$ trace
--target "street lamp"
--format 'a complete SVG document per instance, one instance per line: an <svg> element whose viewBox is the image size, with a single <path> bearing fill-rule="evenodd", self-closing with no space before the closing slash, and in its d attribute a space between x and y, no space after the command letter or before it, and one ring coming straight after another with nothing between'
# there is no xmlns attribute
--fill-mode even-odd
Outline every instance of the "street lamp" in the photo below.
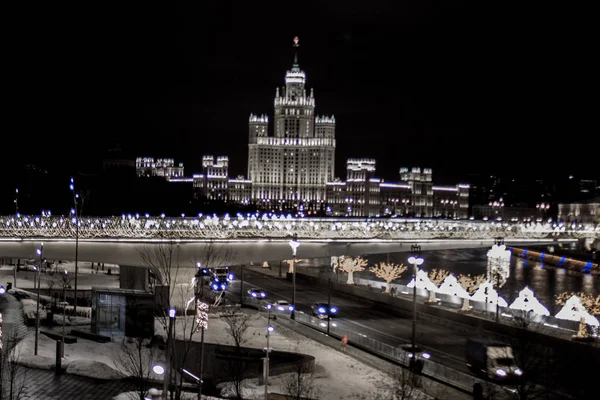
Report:
<svg viewBox="0 0 600 400"><path fill-rule="evenodd" d="M204 333L207 328L209 306L200 300L201 292L199 286L203 288L202 275L202 271L199 267L196 276L196 283L194 287L196 306L196 315L195 317L197 326L196 330L201 329L201 338L200 361L200 372L198 382L198 400L201 400L202 393L204 360L203 354L204 352Z"/></svg>
<svg viewBox="0 0 600 400"><path fill-rule="evenodd" d="M15 190L15 197L14 201L15 205L15 214L17 215L19 214L18 210L18 206L19 190L17 187Z"/></svg>
<svg viewBox="0 0 600 400"><path fill-rule="evenodd" d="M36 252L39 257L39 263L37 269L37 294L36 317L36 325L35 336L34 355L38 355L39 330L40 318L39 314L40 304L40 283L41 267L43 260L43 243L41 243L40 248L36 249Z"/></svg>
<svg viewBox="0 0 600 400"><path fill-rule="evenodd" d="M74 180L71 176L69 188L73 193L74 209L71 210L71 214L75 215L73 219L76 225L75 248L75 266L74 289L74 307L73 314L76 315L77 307L77 294L78 272L78 250L79 228L79 217L80 213L78 205L79 194L75 192Z"/></svg>
<svg viewBox="0 0 600 400"><path fill-rule="evenodd" d="M412 338L411 342L413 351L413 354L415 354L416 344L416 333L417 311L416 303L417 277L418 266L422 265L424 263L424 259L420 255L421 250L421 246L417 245L411 245L411 255L408 259L408 262L413 265L413 306L412 329Z"/></svg>
<svg viewBox="0 0 600 400"><path fill-rule="evenodd" d="M164 370L163 389L163 398L166 399L168 394L169 388L171 381L171 371L172 367L171 356L171 350L172 340L173 328L176 318L176 309L170 308L168 311L169 322L168 325L168 334L167 338L165 354L165 358L166 362Z"/></svg>
<svg viewBox="0 0 600 400"><path fill-rule="evenodd" d="M300 244L298 241L297 234L294 234L292 240L290 240L289 244L292 249L293 253L293 257L292 264L293 268L292 273L292 286L293 284L292 303L293 309L291 312L290 318L295 321L295 312L296 306L295 302L296 286L296 257L297 249Z"/></svg>
<svg viewBox="0 0 600 400"><path fill-rule="evenodd" d="M264 392L265 400L268 400L268 389L269 367L269 359L270 345L269 343L270 333L274 331L274 327L268 324L266 337L267 339L267 346L265 349L266 356L265 357L263 366L264 382L265 387ZM269 309L269 316L270 314L270 307Z"/></svg>
<svg viewBox="0 0 600 400"><path fill-rule="evenodd" d="M68 272L65 268L63 278L63 320L62 327L61 348L61 357L65 356L64 355L65 332L66 318L66 303L67 305L66 296L66 290L68 279Z"/></svg>

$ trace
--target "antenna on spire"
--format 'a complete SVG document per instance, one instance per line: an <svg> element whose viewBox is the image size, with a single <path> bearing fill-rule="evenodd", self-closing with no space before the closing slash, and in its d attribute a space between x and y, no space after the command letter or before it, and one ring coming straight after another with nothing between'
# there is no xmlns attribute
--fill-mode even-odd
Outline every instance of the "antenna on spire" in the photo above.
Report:
<svg viewBox="0 0 600 400"><path fill-rule="evenodd" d="M299 68L298 59L298 53L299 41L299 37L297 36L295 36L293 40L293 46L295 49L294 55L293 68Z"/></svg>

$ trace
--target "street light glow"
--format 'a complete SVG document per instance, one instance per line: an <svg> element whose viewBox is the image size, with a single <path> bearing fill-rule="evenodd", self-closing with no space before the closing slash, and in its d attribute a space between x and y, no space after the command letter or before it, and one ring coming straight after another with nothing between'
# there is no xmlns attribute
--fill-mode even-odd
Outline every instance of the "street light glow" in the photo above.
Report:
<svg viewBox="0 0 600 400"><path fill-rule="evenodd" d="M165 370L161 365L154 365L152 368L153 372L159 375L160 375L164 374Z"/></svg>

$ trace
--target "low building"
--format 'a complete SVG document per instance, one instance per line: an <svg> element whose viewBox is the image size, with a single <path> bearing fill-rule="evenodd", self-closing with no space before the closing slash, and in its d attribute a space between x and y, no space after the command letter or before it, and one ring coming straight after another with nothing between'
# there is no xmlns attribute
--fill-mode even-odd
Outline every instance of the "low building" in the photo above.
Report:
<svg viewBox="0 0 600 400"><path fill-rule="evenodd" d="M184 167L182 162L176 165L174 159L167 158L156 159L149 157L137 157L135 163L137 177L154 177L175 178L184 178Z"/></svg>
<svg viewBox="0 0 600 400"><path fill-rule="evenodd" d="M558 220L568 222L595 223L600 223L600 197L596 197L586 201L564 204L558 204Z"/></svg>

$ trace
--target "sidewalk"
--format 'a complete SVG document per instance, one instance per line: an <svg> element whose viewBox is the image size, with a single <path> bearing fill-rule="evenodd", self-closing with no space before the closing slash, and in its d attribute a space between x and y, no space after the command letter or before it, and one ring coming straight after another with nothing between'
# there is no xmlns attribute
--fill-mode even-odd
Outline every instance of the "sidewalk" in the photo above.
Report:
<svg viewBox="0 0 600 400"><path fill-rule="evenodd" d="M56 375L54 371L27 367L19 365L17 370L21 373L26 384L21 398L35 400L107 400L123 392L132 391L135 387L133 383L127 380L115 380L111 381L94 379L70 374ZM11 343L2 350L8 352L29 333L35 329L24 324L21 303L11 295L5 294L0 301L0 309L3 319L3 335L4 343ZM17 342L8 342L8 338L12 337L16 334Z"/></svg>

